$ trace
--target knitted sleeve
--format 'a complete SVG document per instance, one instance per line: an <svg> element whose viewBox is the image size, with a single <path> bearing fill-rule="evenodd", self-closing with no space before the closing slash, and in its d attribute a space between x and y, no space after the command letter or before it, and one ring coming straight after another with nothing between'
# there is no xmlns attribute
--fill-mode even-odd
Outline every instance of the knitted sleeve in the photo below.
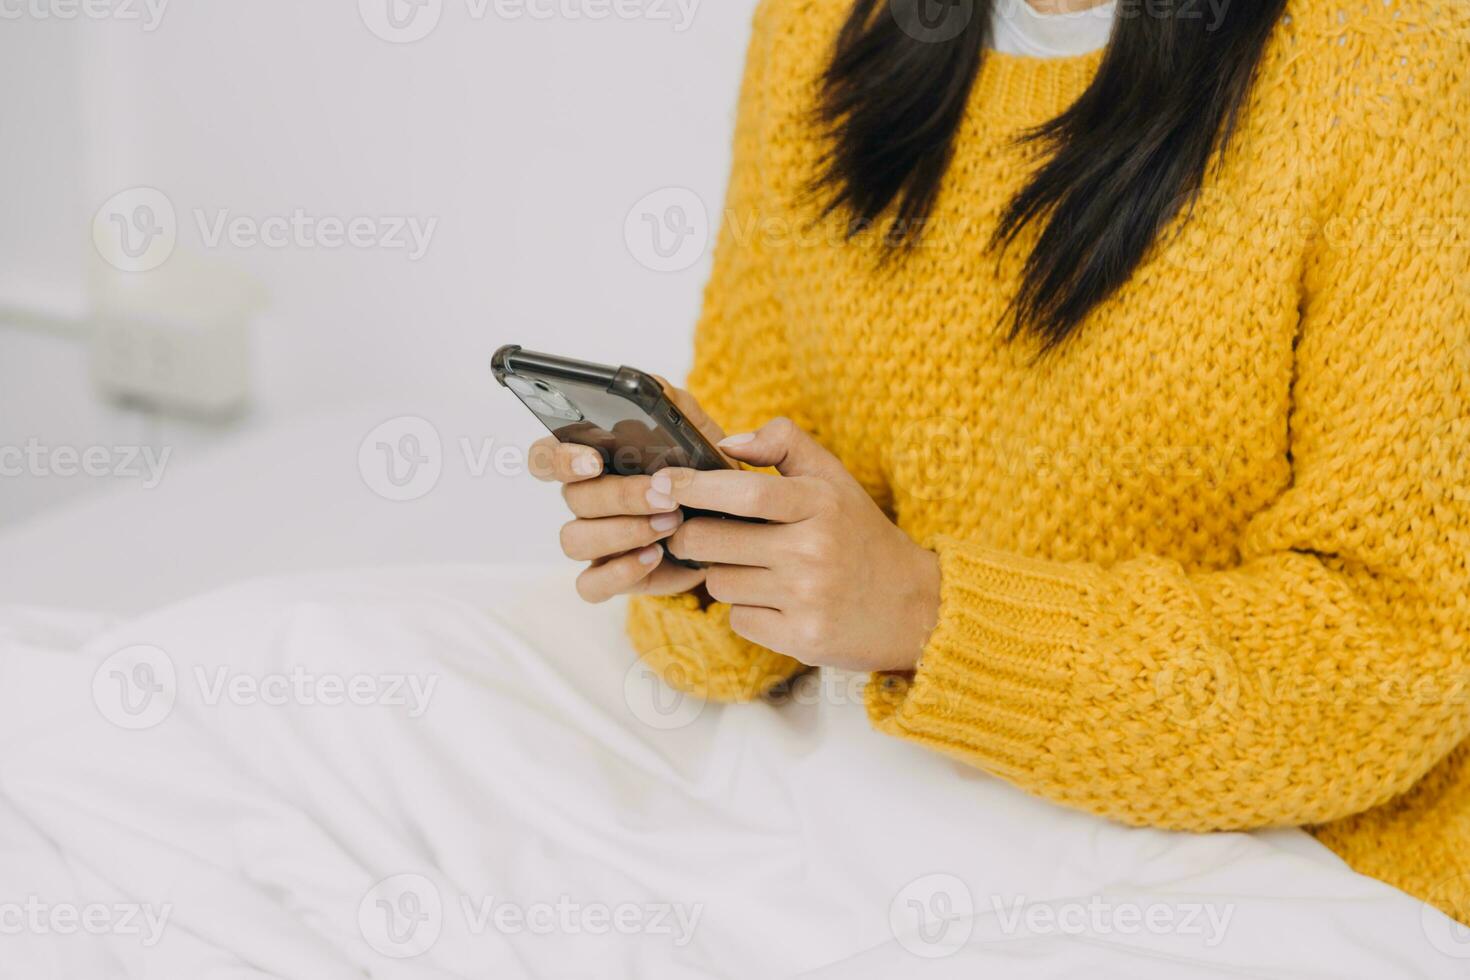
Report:
<svg viewBox="0 0 1470 980"><path fill-rule="evenodd" d="M1234 568L1190 574L1174 561L1144 555L1108 567L1025 558L948 538L934 542L942 567L941 615L915 673L876 676L867 694L869 715L879 729L942 750L1043 796L1130 823L1200 831L1320 823L1363 811L1406 791L1470 733L1470 247L1466 59L1421 50L1422 92L1401 88L1343 141L1344 174L1325 195L1323 221L1306 264L1290 415L1292 484L1248 525Z"/></svg>
<svg viewBox="0 0 1470 980"><path fill-rule="evenodd" d="M781 414L800 418L779 298L775 291L761 209L761 157L764 144L766 63L771 40L767 2L756 11L739 101L732 168L714 260L695 337L695 357L687 386L704 409L729 432L748 431ZM628 630L636 650L672 686L717 700L750 700L803 668L799 662L743 640L728 627L729 606L719 602L705 605L689 594L669 597L635 597L630 601Z"/></svg>

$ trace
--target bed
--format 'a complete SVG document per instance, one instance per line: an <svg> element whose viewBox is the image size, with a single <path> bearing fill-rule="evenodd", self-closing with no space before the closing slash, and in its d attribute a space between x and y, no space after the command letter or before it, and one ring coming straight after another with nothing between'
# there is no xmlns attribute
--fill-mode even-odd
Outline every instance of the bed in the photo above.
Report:
<svg viewBox="0 0 1470 980"><path fill-rule="evenodd" d="M856 676L819 674L779 702L726 707L679 697L646 673L620 635L620 606L587 607L569 600L572 571L552 554L561 501L524 475L476 474L486 438L513 449L535 435L510 409L485 403L367 407L255 434L174 468L155 491L102 495L0 534L0 883L0 977L717 977L794 976L1463 977L1470 969L1470 936L1435 910L1352 871L1300 831L1196 836L1124 828L1029 798L1003 783L867 729ZM430 420L444 447L433 488L413 499L388 500L366 460L405 431L402 417ZM131 682L162 694L131 701Z"/></svg>

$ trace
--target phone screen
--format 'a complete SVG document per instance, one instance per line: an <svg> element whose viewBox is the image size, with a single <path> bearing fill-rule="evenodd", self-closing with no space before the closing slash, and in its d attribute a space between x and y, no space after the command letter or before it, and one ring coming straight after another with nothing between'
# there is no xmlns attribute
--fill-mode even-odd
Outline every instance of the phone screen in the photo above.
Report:
<svg viewBox="0 0 1470 980"><path fill-rule="evenodd" d="M560 379L542 379L526 372L507 377L508 386L560 441L589 446L599 451L609 472L624 475L650 474L667 466L703 468L704 460L695 458L678 440L643 409L632 402L595 385Z"/></svg>

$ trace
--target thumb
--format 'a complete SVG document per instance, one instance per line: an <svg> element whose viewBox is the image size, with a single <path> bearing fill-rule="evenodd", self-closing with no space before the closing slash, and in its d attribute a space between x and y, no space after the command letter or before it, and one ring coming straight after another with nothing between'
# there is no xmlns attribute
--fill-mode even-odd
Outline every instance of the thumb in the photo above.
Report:
<svg viewBox="0 0 1470 980"><path fill-rule="evenodd" d="M811 476L832 479L839 474L846 476L846 471L841 462L811 436L787 418L781 417L770 421L756 431L732 435L718 442L719 448L733 458L754 466L774 466L783 476Z"/></svg>

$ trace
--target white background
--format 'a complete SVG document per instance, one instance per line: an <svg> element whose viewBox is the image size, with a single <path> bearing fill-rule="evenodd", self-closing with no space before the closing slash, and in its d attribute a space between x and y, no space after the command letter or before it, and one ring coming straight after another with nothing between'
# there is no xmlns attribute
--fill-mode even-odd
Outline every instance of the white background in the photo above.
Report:
<svg viewBox="0 0 1470 980"><path fill-rule="evenodd" d="M682 376L709 255L682 272L660 273L642 266L624 241L624 219L643 196L666 186L693 189L716 221L727 172L733 111L753 0L646 0L623 6L637 15L594 17L599 0L526 0L529 6L488 4L479 18L469 0L442 0L442 17L427 38L392 44L370 31L356 0L169 3L152 32L141 0L115 0L114 17L62 19L76 0L4 0L0 33L0 445L90 446L129 443L171 448L173 468L270 426L287 426L341 406L475 395L489 385L488 354L505 341ZM90 239L93 214L111 195L134 186L158 187L178 211L178 255L202 255L263 283L270 305L252 323L252 402L245 417L225 425L187 421L107 404L88 378L88 285L101 263ZM316 217L409 216L438 221L428 252L416 263L397 250L205 247L194 210L262 219L300 209ZM0 528L117 481L29 473L0 477Z"/></svg>

